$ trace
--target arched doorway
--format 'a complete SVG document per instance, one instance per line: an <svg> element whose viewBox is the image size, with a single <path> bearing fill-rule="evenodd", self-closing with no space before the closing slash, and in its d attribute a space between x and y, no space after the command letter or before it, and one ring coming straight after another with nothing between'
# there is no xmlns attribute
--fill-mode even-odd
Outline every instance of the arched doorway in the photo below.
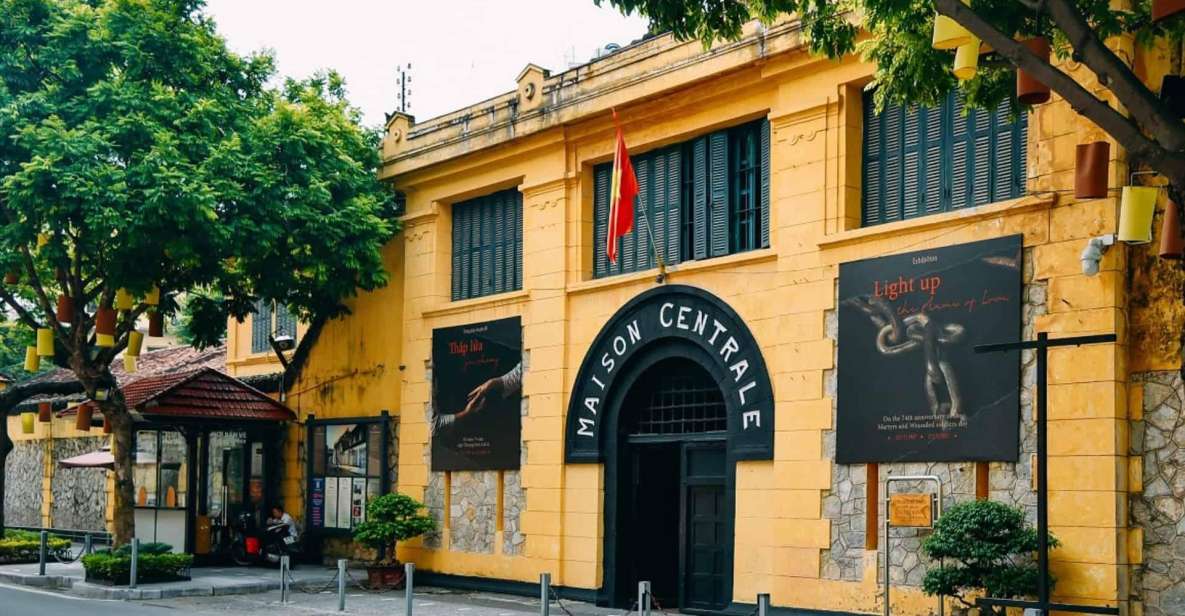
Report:
<svg viewBox="0 0 1185 616"><path fill-rule="evenodd" d="M654 598L663 609L717 610L727 606L732 545L731 486L727 461L727 410L719 384L703 367L687 357L672 357L657 361L644 369L627 393L619 410L617 461L616 562L616 604L628 606L640 580L651 581Z"/></svg>

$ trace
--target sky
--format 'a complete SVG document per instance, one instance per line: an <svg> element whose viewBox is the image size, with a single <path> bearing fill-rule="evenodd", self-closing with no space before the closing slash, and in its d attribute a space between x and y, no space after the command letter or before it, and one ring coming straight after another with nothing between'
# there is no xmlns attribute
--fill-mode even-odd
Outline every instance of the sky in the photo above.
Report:
<svg viewBox="0 0 1185 616"><path fill-rule="evenodd" d="M264 49L274 50L280 76L304 78L321 69L334 68L346 78L349 100L363 111L366 125L381 125L385 114L397 108L397 67L411 65L409 112L422 121L515 89L515 77L530 62L555 72L591 59L598 48L610 43L624 45L644 35L647 20L638 16L625 16L609 6L598 7L590 0L208 0L206 9L233 50L243 54Z"/></svg>

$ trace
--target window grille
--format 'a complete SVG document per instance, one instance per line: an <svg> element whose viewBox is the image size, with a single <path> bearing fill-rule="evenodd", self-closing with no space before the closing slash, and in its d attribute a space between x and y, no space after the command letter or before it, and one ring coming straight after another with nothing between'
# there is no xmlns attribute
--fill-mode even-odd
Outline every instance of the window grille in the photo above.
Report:
<svg viewBox="0 0 1185 616"><path fill-rule="evenodd" d="M662 374L653 379L643 379L653 382L652 389L636 399L646 401L644 406L639 409L631 434L636 435L674 435L724 431L727 427L727 413L721 389L710 376L700 368L679 362L677 366L671 363L661 364Z"/></svg>

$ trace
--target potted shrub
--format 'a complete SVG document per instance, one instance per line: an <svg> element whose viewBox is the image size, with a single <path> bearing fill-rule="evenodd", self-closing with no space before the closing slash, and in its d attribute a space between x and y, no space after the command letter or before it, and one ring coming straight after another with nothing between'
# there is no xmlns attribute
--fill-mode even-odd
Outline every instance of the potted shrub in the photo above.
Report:
<svg viewBox="0 0 1185 616"><path fill-rule="evenodd" d="M979 500L960 503L949 508L936 523L934 532L922 542L923 552L931 559L941 563L927 570L923 582L923 590L929 595L952 596L962 604L964 613L974 605L972 594L999 598L1021 598L1037 594L1038 570L1035 562L1038 545L1037 531L1026 523L1024 513L1019 509L995 501ZM1051 534L1048 542L1051 549L1059 544ZM1005 614L1001 608L984 614ZM1055 580L1050 576L1051 589Z"/></svg>
<svg viewBox="0 0 1185 616"><path fill-rule="evenodd" d="M353 535L356 541L377 551L376 560L367 567L369 585L373 588L398 587L402 585L404 576L402 566L396 556L396 542L411 539L432 531L435 527L434 519L421 511L425 506L410 496L397 493L391 493L377 497L368 503L366 511L367 519L356 526Z"/></svg>

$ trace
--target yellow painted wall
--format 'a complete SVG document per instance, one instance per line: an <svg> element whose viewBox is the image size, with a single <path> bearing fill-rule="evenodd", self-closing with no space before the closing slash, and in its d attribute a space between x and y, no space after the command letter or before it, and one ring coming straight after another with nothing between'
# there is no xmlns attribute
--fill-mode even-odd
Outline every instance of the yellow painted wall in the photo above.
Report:
<svg viewBox="0 0 1185 616"><path fill-rule="evenodd" d="M1129 339L1145 340L1151 328L1164 326L1162 313L1128 322L1130 260L1147 261L1150 247L1113 247L1095 277L1083 277L1078 257L1087 238L1116 231L1118 203L1114 198L1075 202L1071 197L1075 144L1103 137L1056 96L1029 116L1028 169L1029 197L865 229L858 228L860 202L861 90L873 68L854 60L835 62L807 56L795 28L782 23L711 50L661 36L541 83L542 102L524 99L525 88L419 125L397 113L388 125L383 176L408 195L404 230L386 250L393 285L350 302L355 314L326 328L288 402L304 417L371 415L388 408L400 418L398 490L422 499L430 478L427 464L430 342L433 328L521 315L527 370L523 392L529 410L523 421L525 510L520 518L527 545L521 555L471 553L442 549L429 549L417 540L401 546L399 556L431 571L525 581L550 571L556 584L580 588L600 587L604 484L601 466L563 464L563 436L568 394L591 340L620 305L656 284L655 271L591 279L592 232L591 167L611 158L613 133L609 109L615 106L634 154L755 118L768 117L772 125L771 248L678 265L668 282L698 286L722 298L738 312L760 343L773 382L777 431L774 461L738 464L733 599L750 603L757 592L772 592L774 605L865 612L879 611L874 552L866 552L863 582L820 580L820 558L832 539L819 502L831 486L832 462L823 455L823 432L832 428L832 403L824 391L824 372L833 369L833 342L824 333L824 313L833 310L838 263L862 258L1022 233L1036 281L1046 282L1048 314L1039 318L1035 329L1057 335L1118 332L1118 344L1053 350L1050 355L1050 475L1052 528L1065 545L1052 556L1059 600L1126 605L1129 568L1126 499L1129 472L1127 431L1129 370L1176 364L1167 348L1153 361L1129 358ZM523 193L524 276L521 291L462 301L449 301L451 204L512 185ZM895 591L895 614L926 614L934 604L915 588ZM298 453L290 448L286 494L294 498L302 488ZM1113 144L1112 187L1126 175L1123 153ZM1149 304L1161 302L1158 289L1143 289ZM1140 67L1164 63L1141 52ZM542 78L529 69L522 79Z"/></svg>

